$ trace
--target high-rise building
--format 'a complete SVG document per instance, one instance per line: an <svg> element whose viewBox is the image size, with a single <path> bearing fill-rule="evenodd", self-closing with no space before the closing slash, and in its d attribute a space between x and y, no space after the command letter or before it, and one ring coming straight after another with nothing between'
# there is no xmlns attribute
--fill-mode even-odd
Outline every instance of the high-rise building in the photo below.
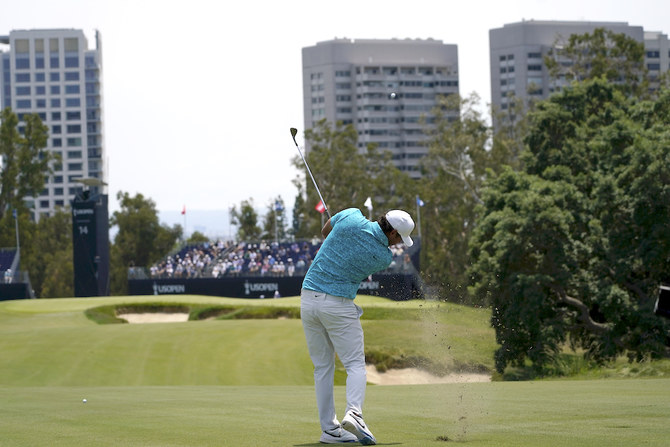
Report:
<svg viewBox="0 0 670 447"><path fill-rule="evenodd" d="M333 123L353 124L359 134L358 147L361 152L365 150L368 143L376 143L379 150L391 152L395 165L416 179L420 176L419 161L428 151L425 140L423 117L428 126L431 122L431 110L436 106L438 95L459 94L458 54L456 45L445 44L438 40L404 39L372 40L335 39L302 49L304 117L306 129L312 128L316 122L324 118ZM456 117L459 112L452 112Z"/></svg>
<svg viewBox="0 0 670 447"><path fill-rule="evenodd" d="M565 81L551 79L543 58L558 44L565 43L571 35L591 33L598 28L604 28L618 34L624 34L648 46L654 38L650 35L648 41L641 26L632 26L625 22L540 21L530 20L505 25L489 31L490 49L491 104L502 110L507 109L512 96L526 100L533 99L545 99L552 93L565 85ZM661 36L657 36L655 48L658 49L663 40ZM665 47L667 50L667 36L665 36ZM667 58L663 69L667 70Z"/></svg>
<svg viewBox="0 0 670 447"><path fill-rule="evenodd" d="M644 31L645 57L645 63L649 74L650 88L654 89L658 88L658 81L661 75L670 69L670 45L668 41L668 36L658 31Z"/></svg>
<svg viewBox="0 0 670 447"><path fill-rule="evenodd" d="M2 62L0 77L2 108L11 107L20 119L26 114L37 113L49 129L47 149L61 157L61 161L53 164L53 173L48 176L44 189L36 199L27 198L32 204L35 219L50 214L56 209L67 205L82 188L89 188L92 194L102 193L106 182L103 121L102 80L102 59L101 36L96 32L94 49L90 49L83 31L74 29L45 29L41 30L13 30L6 36L0 36L0 58Z"/></svg>

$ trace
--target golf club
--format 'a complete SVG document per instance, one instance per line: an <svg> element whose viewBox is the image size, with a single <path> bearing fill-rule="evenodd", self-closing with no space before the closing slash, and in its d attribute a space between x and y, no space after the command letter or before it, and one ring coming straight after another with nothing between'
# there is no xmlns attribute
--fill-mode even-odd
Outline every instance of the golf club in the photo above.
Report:
<svg viewBox="0 0 670 447"><path fill-rule="evenodd" d="M297 148L304 163L311 178L326 213L330 220L331 216L324 200L322 196L309 166L296 140L297 130L296 128L290 128L291 134L296 147Z"/></svg>

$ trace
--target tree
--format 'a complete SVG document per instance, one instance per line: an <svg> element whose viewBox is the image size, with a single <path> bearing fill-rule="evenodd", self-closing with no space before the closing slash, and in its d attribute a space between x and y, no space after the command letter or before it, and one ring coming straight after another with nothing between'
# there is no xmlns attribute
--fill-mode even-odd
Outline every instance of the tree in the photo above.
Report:
<svg viewBox="0 0 670 447"><path fill-rule="evenodd" d="M67 210L59 209L50 217L42 217L36 225L35 234L29 245L22 243L22 267L30 273L31 284L35 292L36 296L45 298L70 297L74 295L74 277L72 231L72 214Z"/></svg>
<svg viewBox="0 0 670 447"><path fill-rule="evenodd" d="M329 211L333 214L343 209L353 207L362 208L367 198L371 196L375 210L384 211L393 208L412 209L418 186L404 173L398 170L392 162L389 151L380 151L375 145L368 145L363 152L358 149L358 134L352 124L344 125L340 122L333 124L324 119L316 123L314 128L306 130L304 138L310 142L310 150L305 156L318 184ZM304 200L296 200L294 207L294 229L297 237L310 237L321 234L321 215L314 209L320 200L301 158L297 156L293 160L294 166L304 174L293 180L301 196L304 190Z"/></svg>
<svg viewBox="0 0 670 447"><path fill-rule="evenodd" d="M670 192L669 135L665 129L670 117L670 93L665 91L654 101L636 103L622 93L620 88L600 78L581 83L577 83L539 104L530 117L528 149L523 155L523 172L506 170L499 176L490 178L484 191L482 213L471 242L473 293L493 307L492 321L500 347L496 353L496 368L501 372L509 365L520 366L527 358L539 372L556 363L558 354L566 343L585 349L587 358L603 362L627 352L631 360L667 355L667 323L651 314L659 282L670 278Z"/></svg>
<svg viewBox="0 0 670 447"><path fill-rule="evenodd" d="M267 212L264 217L262 239L267 240L273 240L276 238L282 240L286 238L286 224L285 219L286 219L284 202L280 195L269 201L267 208Z"/></svg>
<svg viewBox="0 0 670 447"><path fill-rule="evenodd" d="M253 206L253 198L241 201L239 212L235 206L232 206L231 215L233 224L238 226L237 236L239 240L247 240L247 241L260 239L261 234L261 230L258 224L258 215Z"/></svg>
<svg viewBox="0 0 670 447"><path fill-rule="evenodd" d="M209 242L209 238L202 233L198 231L194 231L186 241L186 244L190 245L194 245L201 244Z"/></svg>
<svg viewBox="0 0 670 447"><path fill-rule="evenodd" d="M308 233L306 226L306 220L305 215L307 211L307 208L305 204L304 191L303 185L299 183L295 183L298 189L298 193L296 195L294 203L291 228L290 227L289 233L295 237L299 237Z"/></svg>
<svg viewBox="0 0 670 447"><path fill-rule="evenodd" d="M48 127L44 125L38 115L34 114L24 115L24 130L22 136L18 130L19 120L10 108L6 108L1 112L0 135L0 156L3 160L2 169L0 173L0 219L9 208L25 210L24 197L36 197L43 189L45 176L50 172L49 165L55 158L50 152L45 150L48 134Z"/></svg>
<svg viewBox="0 0 670 447"><path fill-rule="evenodd" d="M117 226L118 230L111 248L111 269L111 286L112 294L124 294L127 289L127 282L128 268L132 266L143 267L150 266L168 254L174 248L176 243L182 236L183 229L179 224L171 227L160 224L155 202L139 193L132 197L128 193L120 191L116 194L120 205L120 210L114 212L110 220L111 226Z"/></svg>
<svg viewBox="0 0 670 447"><path fill-rule="evenodd" d="M560 85L565 82L581 81L589 79L602 78L615 84L624 94L640 97L645 96L648 92L648 81L647 72L644 62L645 51L643 42L639 42L623 33L618 33L602 28L596 28L593 33L577 34L570 35L567 41L557 40L545 59L545 63L553 80Z"/></svg>
<svg viewBox="0 0 670 447"><path fill-rule="evenodd" d="M362 205L367 197L365 187L366 180L365 165L365 156L359 153L357 146L358 135L353 125L344 126L339 122L332 125L324 119L316 123L315 128L305 130L305 139L310 142L310 149L305 155L307 161L314 176L331 215L342 209L351 207L358 203ZM305 196L304 210L302 210L305 233L296 236L301 237L310 237L321 234L321 219L319 214L314 208L320 200L301 158L297 155L293 160L294 166L304 174L300 177L295 179L293 183L300 188L304 186Z"/></svg>
<svg viewBox="0 0 670 447"><path fill-rule="evenodd" d="M440 296L456 301L462 302L467 300L466 271L468 264L468 243L476 218L476 206L480 201L481 187L491 154L487 149L490 137L490 129L477 108L479 98L474 94L467 98L460 98L457 94L440 98L433 112L434 126L427 127L428 153L422 160L423 176L421 183L421 198L426 204L422 217L423 234L422 251L422 270L427 281L441 287ZM458 111L458 116L454 118L454 111Z"/></svg>

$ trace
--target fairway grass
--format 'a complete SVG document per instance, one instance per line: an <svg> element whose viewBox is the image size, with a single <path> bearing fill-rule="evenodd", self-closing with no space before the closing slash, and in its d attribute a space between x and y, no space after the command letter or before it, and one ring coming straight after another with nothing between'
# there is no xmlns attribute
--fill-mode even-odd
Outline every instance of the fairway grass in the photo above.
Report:
<svg viewBox="0 0 670 447"><path fill-rule="evenodd" d="M262 300L252 300L195 296L148 296L0 301L0 386L130 386L231 385L310 385L314 380L300 319L253 319L192 321L181 323L140 324L98 324L85 317L85 310L98 307L161 302L194 306L299 307L299 297ZM430 365L444 372L459 372L463 365L475 364L477 372L491 368L494 345L493 332L487 323L487 310L420 301L396 302L382 298L363 296L357 300L366 312L362 322L366 336L366 351L378 353L389 364L400 362L404 366L422 366L412 364L413 359L430 359ZM344 384L345 376L340 365L337 375L337 384Z"/></svg>
<svg viewBox="0 0 670 447"><path fill-rule="evenodd" d="M298 307L299 297L270 300L249 300L188 296L152 296L34 300L0 302L0 446L317 446L320 435L313 386L312 369L299 319L232 319L150 324L99 324L87 318L83 312L94 307L162 302L184 305ZM623 379L619 380L557 380L518 382L465 383L431 385L367 386L365 416L380 445L419 446L572 447L669 446L670 378ZM366 337L366 348L392 363L415 358L429 359L429 366L450 370L491 369L495 344L488 311L439 302L396 302L364 295L356 299L365 311L362 321ZM340 365L336 374L336 400L339 417L343 416L345 401L344 374Z"/></svg>
<svg viewBox="0 0 670 447"><path fill-rule="evenodd" d="M368 386L365 410L366 420L381 445L395 445L407 447L459 445L509 447L594 447L667 446L669 437L670 383L667 379L644 379L640 380L563 381L427 385L386 387ZM317 446L320 433L312 386L185 386L141 387L24 387L0 388L3 402L0 408L0 446ZM336 402L340 418L344 408L344 387L336 387Z"/></svg>

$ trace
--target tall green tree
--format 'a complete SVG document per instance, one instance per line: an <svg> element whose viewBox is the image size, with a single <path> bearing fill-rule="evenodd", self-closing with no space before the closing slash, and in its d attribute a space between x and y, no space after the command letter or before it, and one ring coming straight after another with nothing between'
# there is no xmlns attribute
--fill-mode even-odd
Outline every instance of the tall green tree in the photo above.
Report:
<svg viewBox="0 0 670 447"><path fill-rule="evenodd" d="M238 240L256 240L260 239L262 231L258 224L258 214L253 205L253 198L241 201L239 211L234 205L231 211L232 223L238 226L237 235Z"/></svg>
<svg viewBox="0 0 670 447"><path fill-rule="evenodd" d="M592 33L574 34L565 39L557 40L545 59L545 63L554 81L581 81L589 79L602 78L614 84L626 95L641 97L648 94L648 80L646 68L644 64L645 50L643 42L639 42L623 33L618 33L602 28L596 28Z"/></svg>
<svg viewBox="0 0 670 447"><path fill-rule="evenodd" d="M18 129L19 121L15 113L10 108L6 108L1 112L0 123L0 156L3 161L0 173L0 219L9 208L25 210L24 197L36 197L44 187L45 177L50 171L50 163L54 160L54 156L48 151L44 150L47 144L48 128L36 114L28 114L23 116L23 133L21 134Z"/></svg>
<svg viewBox="0 0 670 447"><path fill-rule="evenodd" d="M267 207L267 211L263 219L263 228L262 239L267 240L273 240L277 238L280 240L285 240L287 231L286 228L286 213L284 201L281 196L277 196L277 197L269 201Z"/></svg>
<svg viewBox="0 0 670 447"><path fill-rule="evenodd" d="M316 123L314 128L305 130L305 138L310 144L310 149L305 155L307 161L314 176L331 215L342 209L354 206L362 206L367 196L366 187L365 156L359 152L357 145L358 135L353 125L343 125L339 122L334 124L328 122L324 119ZM305 203L302 211L304 228L305 232L297 237L310 237L320 234L321 226L321 215L314 209L320 200L302 160L299 156L295 156L292 163L303 174L293 182L305 189Z"/></svg>
<svg viewBox="0 0 670 447"><path fill-rule="evenodd" d="M22 260L23 268L30 272L31 283L37 297L46 298L69 297L74 296L74 278L72 232L72 215L68 210L60 209L51 216L41 218L37 225L34 239L28 251L25 245L22 250Z"/></svg>
<svg viewBox="0 0 670 447"><path fill-rule="evenodd" d="M428 140L428 154L422 159L423 177L421 184L421 199L427 204L422 210L422 271L426 280L433 285L440 287L440 296L452 300L462 302L467 300L466 271L468 264L468 243L476 218L476 205L481 202L481 187L491 153L487 149L490 138L490 129L478 108L479 98L474 94L466 98L455 95L440 98L433 112L434 125L426 128Z"/></svg>
<svg viewBox="0 0 670 447"><path fill-rule="evenodd" d="M295 237L299 237L308 233L306 226L306 218L307 208L305 204L304 189L304 185L300 183L294 182L294 183L298 189L295 199L292 214L292 218L291 227L289 231L290 234Z"/></svg>
<svg viewBox="0 0 670 447"><path fill-rule="evenodd" d="M670 136L666 128L670 118L670 92L664 91L656 101L634 102L617 86L600 78L572 85L539 105L531 117L522 172L508 170L490 180L484 191L482 213L471 242L473 293L493 307L492 321L500 347L496 353L496 368L501 372L509 365L522 365L527 359L540 371L555 364L559 353L566 343L584 349L586 357L604 362L626 352L632 360L667 355L667 323L651 313L660 282L670 277L670 215Z"/></svg>
<svg viewBox="0 0 670 447"><path fill-rule="evenodd" d="M111 291L113 295L124 294L127 290L128 268L132 266L141 267L147 267L158 261L172 250L177 242L182 237L183 229L179 224L169 227L160 223L155 202L139 193L133 196L126 192L118 191L117 196L121 210L114 212L110 220L111 226L116 226L118 230L111 247L110 260Z"/></svg>
<svg viewBox="0 0 670 447"><path fill-rule="evenodd" d="M390 153L379 149L374 145L368 145L363 151L358 148L358 134L353 125L344 125L340 122L330 123L324 119L316 123L314 128L305 130L305 139L310 143L310 149L305 156L319 187L331 215L343 209L353 207L363 209L367 215L364 205L367 198L371 197L376 215L393 208L413 209L414 197L418 191L416 183L406 174L398 170L392 162ZM294 229L297 237L310 237L321 234L321 215L314 209L320 200L301 158L297 155L293 161L294 165L302 174L293 181L301 195L304 190L304 200L296 201L294 208Z"/></svg>

